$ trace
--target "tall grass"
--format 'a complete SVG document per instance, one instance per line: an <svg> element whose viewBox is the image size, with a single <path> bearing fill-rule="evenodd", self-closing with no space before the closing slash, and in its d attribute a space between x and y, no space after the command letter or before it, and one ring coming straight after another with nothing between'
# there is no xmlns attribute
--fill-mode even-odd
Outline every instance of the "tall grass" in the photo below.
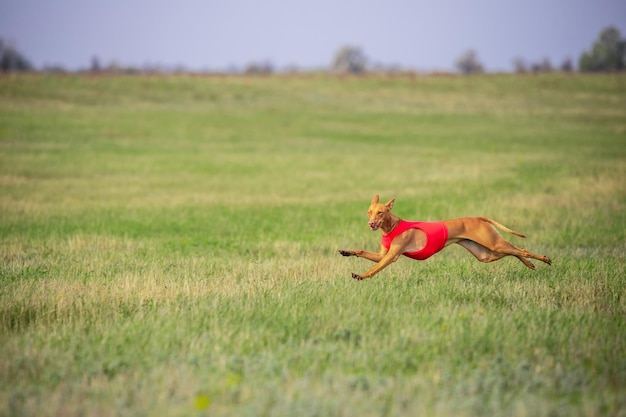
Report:
<svg viewBox="0 0 626 417"><path fill-rule="evenodd" d="M580 416L624 415L626 408L626 251L626 79L621 76L519 76L362 78L302 77L158 77L4 76L0 84L0 415L330 415ZM337 248L378 249L380 235L369 232L365 222L368 201L378 192L385 199L396 197L395 212L403 218L429 220L484 214L528 235L526 240L508 236L515 244L551 257L555 265L532 272L512 257L492 264L480 264L460 247L452 247L423 263L402 259L369 281L357 282L348 277L371 266L365 260L339 257Z"/></svg>

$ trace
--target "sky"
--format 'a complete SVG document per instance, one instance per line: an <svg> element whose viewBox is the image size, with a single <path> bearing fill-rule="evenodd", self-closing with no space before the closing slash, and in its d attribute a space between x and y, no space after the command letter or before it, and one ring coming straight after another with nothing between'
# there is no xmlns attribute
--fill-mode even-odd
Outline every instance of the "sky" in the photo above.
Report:
<svg viewBox="0 0 626 417"><path fill-rule="evenodd" d="M59 66L69 70L88 69L94 56L103 66L114 62L122 66L155 66L217 71L241 69L251 63L269 63L277 70L298 68L304 70L328 68L338 48L348 45L360 48L370 63L426 72L455 70L455 61L466 51L473 49L487 71L512 71L515 57L533 63L548 59L556 68L568 58L575 63L584 51L589 50L604 27L613 26L626 38L626 0L314 0L308 1L288 0L169 0L0 0L0 38L12 45L36 67Z"/></svg>

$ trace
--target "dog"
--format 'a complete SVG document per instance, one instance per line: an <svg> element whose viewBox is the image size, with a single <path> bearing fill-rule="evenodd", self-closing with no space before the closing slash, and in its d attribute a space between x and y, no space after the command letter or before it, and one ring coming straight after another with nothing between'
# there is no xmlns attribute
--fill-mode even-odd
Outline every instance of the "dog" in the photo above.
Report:
<svg viewBox="0 0 626 417"><path fill-rule="evenodd" d="M493 262L508 256L515 256L528 268L535 270L535 266L528 258L537 259L551 266L550 258L532 253L524 249L518 248L502 238L494 228L525 238L523 234L512 230L491 219L484 217L470 217L434 222L408 222L391 213L395 198L384 204L380 203L377 194L372 200L368 212L368 224L372 232L381 229L383 234L380 252L374 253L361 250L339 250L340 255L361 257L377 263L376 265L363 274L352 273L352 278L359 280L370 278L395 261L402 255L418 260L424 260L451 244L458 244L467 250L481 262Z"/></svg>

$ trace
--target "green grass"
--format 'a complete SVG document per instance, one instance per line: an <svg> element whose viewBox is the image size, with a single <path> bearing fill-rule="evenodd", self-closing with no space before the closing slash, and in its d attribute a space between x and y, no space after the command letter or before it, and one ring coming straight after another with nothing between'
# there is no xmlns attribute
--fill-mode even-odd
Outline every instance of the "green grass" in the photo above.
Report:
<svg viewBox="0 0 626 417"><path fill-rule="evenodd" d="M534 76L424 77L164 77L2 76L0 87L0 415L45 416L186 416L190 415L283 416L624 416L626 409L626 77L614 75L551 75ZM365 212L372 195L379 193L384 201L396 197L395 213L403 218L429 220L484 214L528 235L526 240L507 235L514 244L551 257L555 264L530 271L512 257L493 264L481 264L460 247L452 247L422 263L403 258L369 281L355 282L349 274L369 269L368 260L340 257L337 248L378 250L380 235L368 230Z"/></svg>

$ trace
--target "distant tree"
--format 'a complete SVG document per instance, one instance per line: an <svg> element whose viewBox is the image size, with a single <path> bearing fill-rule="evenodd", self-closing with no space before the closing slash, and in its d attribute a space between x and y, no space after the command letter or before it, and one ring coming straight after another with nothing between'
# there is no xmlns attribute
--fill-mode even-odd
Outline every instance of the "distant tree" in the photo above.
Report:
<svg viewBox="0 0 626 417"><path fill-rule="evenodd" d="M29 71L33 70L33 67L29 61L16 50L13 46L6 42L0 39L0 69L2 72L25 71Z"/></svg>
<svg viewBox="0 0 626 417"><path fill-rule="evenodd" d="M268 61L265 62L253 62L247 65L244 71L245 74L256 75L265 75L274 73L273 65Z"/></svg>
<svg viewBox="0 0 626 417"><path fill-rule="evenodd" d="M90 70L95 73L101 71L101 65L99 60L97 56L93 56L91 62L91 66Z"/></svg>
<svg viewBox="0 0 626 417"><path fill-rule="evenodd" d="M570 58L566 58L562 63L560 67L560 70L563 72L572 72L574 69L574 65L571 59Z"/></svg>
<svg viewBox="0 0 626 417"><path fill-rule="evenodd" d="M367 58L360 48L352 46L344 46L338 50L334 57L331 68L334 71L342 73L362 73L366 71L367 67Z"/></svg>
<svg viewBox="0 0 626 417"><path fill-rule="evenodd" d="M544 58L542 61L535 63L531 65L531 71L536 73L539 72L550 72L553 70L553 66L548 58Z"/></svg>
<svg viewBox="0 0 626 417"><path fill-rule="evenodd" d="M598 38L592 47L591 51L583 53L579 60L579 67L581 71L623 71L626 67L626 41L622 39L619 30L613 27L608 27L601 32Z"/></svg>
<svg viewBox="0 0 626 417"><path fill-rule="evenodd" d="M527 65L524 59L519 57L513 60L513 65L515 73L526 73L528 70Z"/></svg>
<svg viewBox="0 0 626 417"><path fill-rule="evenodd" d="M458 58L456 62L456 66L459 71L464 74L473 74L485 72L482 64L479 60L475 51L469 50Z"/></svg>

